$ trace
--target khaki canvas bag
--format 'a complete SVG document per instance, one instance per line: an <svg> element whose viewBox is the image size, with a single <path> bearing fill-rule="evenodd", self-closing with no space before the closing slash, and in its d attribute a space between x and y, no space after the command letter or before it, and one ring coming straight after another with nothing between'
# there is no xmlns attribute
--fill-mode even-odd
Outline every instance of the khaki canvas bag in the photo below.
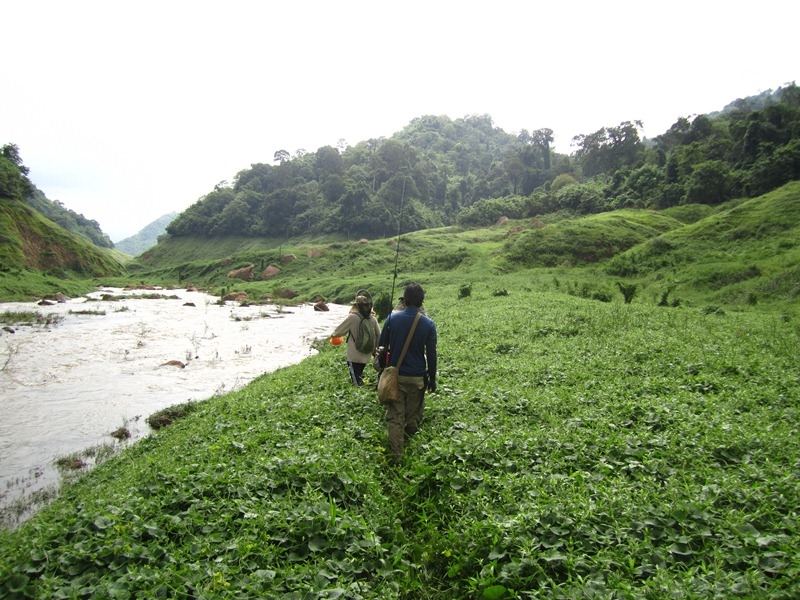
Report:
<svg viewBox="0 0 800 600"><path fill-rule="evenodd" d="M413 322L405 341L396 366L388 366L384 368L380 376L377 389L380 402L386 404L399 400L399 369L403 361L409 347L418 322L421 317L421 312L418 312Z"/></svg>

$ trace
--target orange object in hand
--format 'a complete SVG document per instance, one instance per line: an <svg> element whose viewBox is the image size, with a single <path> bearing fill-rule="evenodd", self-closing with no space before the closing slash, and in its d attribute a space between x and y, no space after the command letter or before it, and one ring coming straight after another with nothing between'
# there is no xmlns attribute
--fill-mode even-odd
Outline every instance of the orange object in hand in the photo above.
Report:
<svg viewBox="0 0 800 600"><path fill-rule="evenodd" d="M330 339L330 343L335 346L338 346L342 344L344 340L344 338L340 336L332 336Z"/></svg>

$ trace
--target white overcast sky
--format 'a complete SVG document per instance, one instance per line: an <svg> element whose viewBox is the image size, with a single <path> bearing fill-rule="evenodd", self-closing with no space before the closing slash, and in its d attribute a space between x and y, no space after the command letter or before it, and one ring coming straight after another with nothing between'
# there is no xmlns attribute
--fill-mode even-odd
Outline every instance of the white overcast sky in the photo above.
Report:
<svg viewBox="0 0 800 600"><path fill-rule="evenodd" d="M421 114L446 115L454 119L474 114L490 114L496 126L510 133L547 127L554 130L557 150L569 153L572 136L629 120L642 120L647 137L662 134L678 117L719 110L729 101L800 80L800 51L797 44L800 1L635 0L348 1L140 0L5 0L1 9L3 57L0 69L0 144L16 143L33 182L49 197L97 222L117 242L169 211L180 211L252 163L271 163L277 149L315 151L319 146L391 136Z"/></svg>

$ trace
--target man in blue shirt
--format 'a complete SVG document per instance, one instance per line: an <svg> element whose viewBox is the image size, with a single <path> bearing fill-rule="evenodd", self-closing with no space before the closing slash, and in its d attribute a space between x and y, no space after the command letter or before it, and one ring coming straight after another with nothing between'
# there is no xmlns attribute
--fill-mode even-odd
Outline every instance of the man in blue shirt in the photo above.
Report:
<svg viewBox="0 0 800 600"><path fill-rule="evenodd" d="M423 313L418 322L406 354L399 369L399 399L386 405L386 416L389 445L394 463L399 462L403 454L406 436L410 437L416 433L422 422L424 407L424 394L426 389L433 393L436 389L437 355L437 335L435 323ZM411 283L405 289L402 300L405 308L394 312L385 319L378 345L389 348L389 365L396 366L406 339L416 316L420 312L424 298L424 290L419 284Z"/></svg>

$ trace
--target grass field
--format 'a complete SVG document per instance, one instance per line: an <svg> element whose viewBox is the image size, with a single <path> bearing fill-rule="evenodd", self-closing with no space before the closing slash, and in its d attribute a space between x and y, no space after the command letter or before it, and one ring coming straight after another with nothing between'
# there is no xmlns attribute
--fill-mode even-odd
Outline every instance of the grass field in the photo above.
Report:
<svg viewBox="0 0 800 600"><path fill-rule="evenodd" d="M688 211L661 233L613 258L576 267L521 268L508 253L509 244L541 224L517 223L481 230L435 230L403 236L399 281L420 280L429 292L426 307L439 328L440 389L426 398L426 420L400 467L388 466L382 411L371 389L350 387L341 350L328 346L300 365L263 376L240 391L203 402L192 413L93 470L17 531L0 533L0 596L43 598L400 598L404 599L599 598L800 598L800 362L800 331L795 274L798 184L761 198L783 212L778 227L759 203L739 202L715 211ZM360 287L389 292L394 253L391 239L365 243L335 241L314 258L299 250L274 281L232 282L225 275L241 262L278 261L279 254L245 253L224 265L216 258L178 265L139 267L142 274L167 281L178 268L186 281L247 290L254 298L279 286L296 287L302 300L315 294L346 300ZM615 283L638 286L633 302L625 305ZM665 289L678 301L658 305Z"/></svg>
<svg viewBox="0 0 800 600"><path fill-rule="evenodd" d="M800 594L800 485L798 324L772 314L721 312L596 302L562 294L527 291L523 277L506 277L473 285L472 295L460 299L457 285L429 286L429 312L439 325L441 363L440 390L428 397L426 422L399 469L388 468L381 411L371 391L349 387L341 353L331 348L300 365L263 377L240 392L206 401L198 411L96 469L25 526L0 540L5 590L42 598L75 597L318 598L730 597L789 598ZM500 285L508 295L493 295Z"/></svg>

